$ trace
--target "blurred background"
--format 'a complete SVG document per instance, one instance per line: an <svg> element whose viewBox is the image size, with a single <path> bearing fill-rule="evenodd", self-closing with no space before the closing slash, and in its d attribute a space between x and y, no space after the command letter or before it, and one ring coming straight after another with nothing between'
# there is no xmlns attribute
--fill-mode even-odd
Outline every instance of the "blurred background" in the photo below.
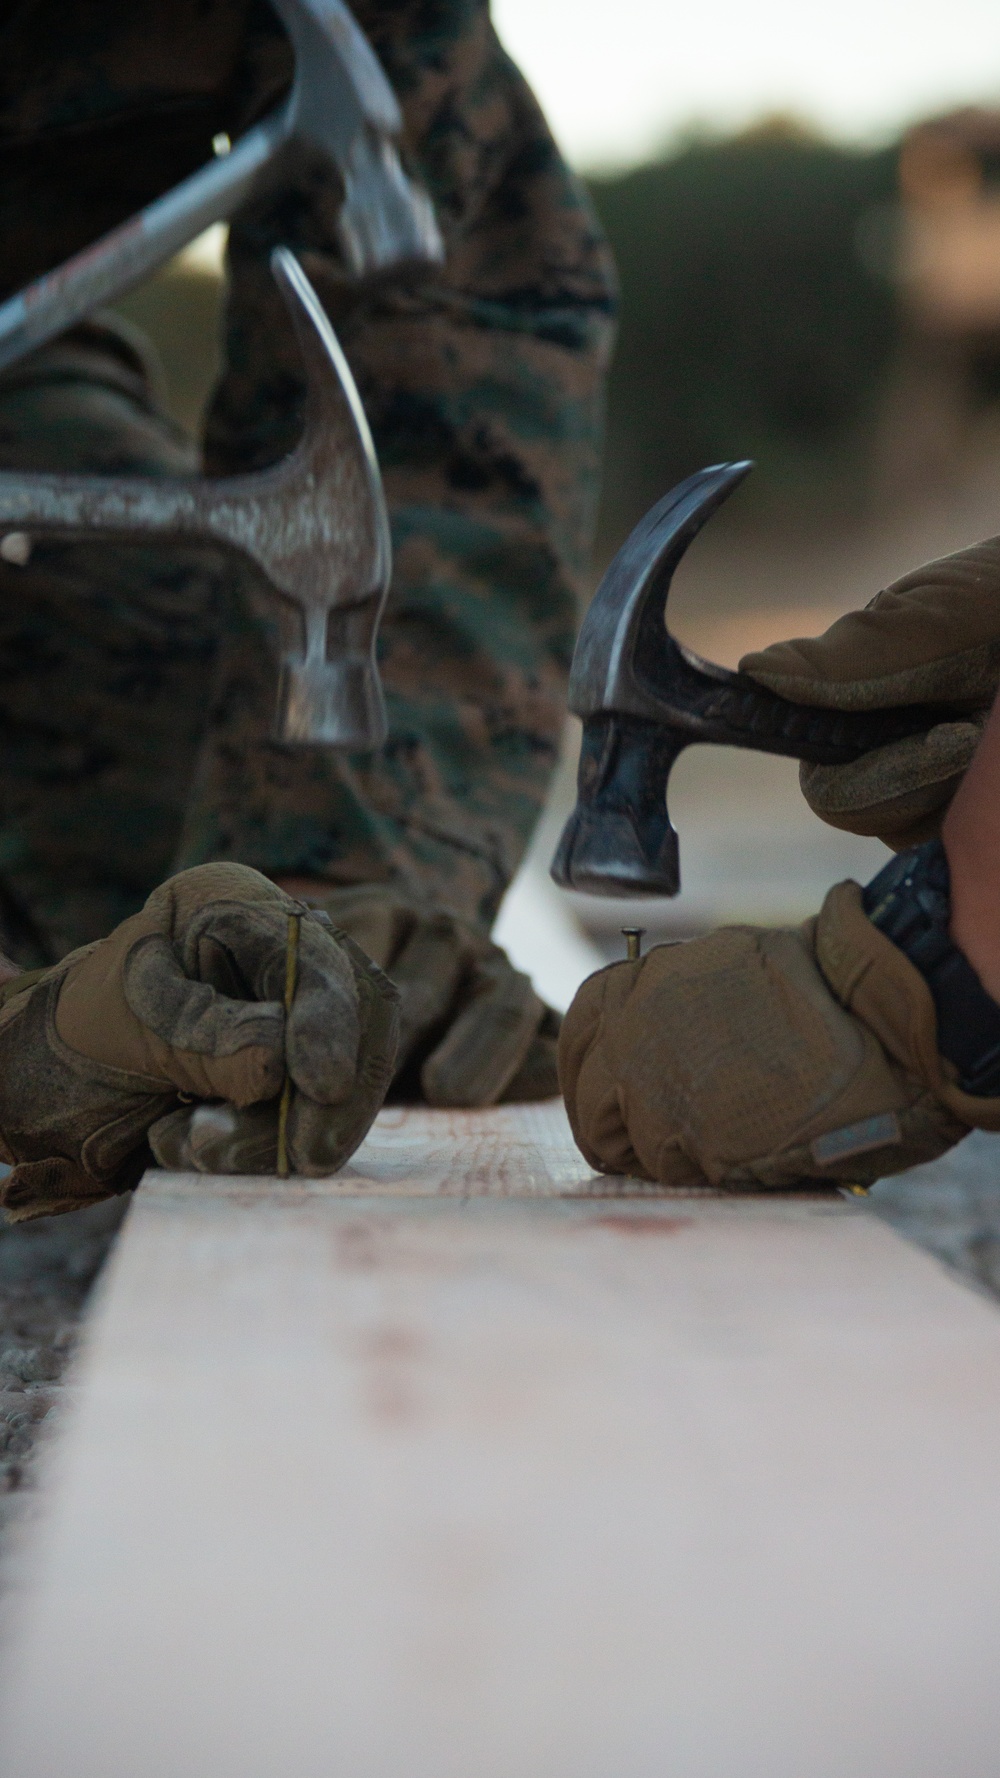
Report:
<svg viewBox="0 0 1000 1778"><path fill-rule="evenodd" d="M594 581L644 510L682 476L719 459L752 456L757 470L692 548L670 594L673 631L705 655L731 666L745 650L785 636L813 634L918 562L1000 531L1000 10L985 0L847 0L822 11L795 0L721 1L699 10L637 0L493 0L496 29L538 94L563 148L587 182L617 258L622 286L621 330L609 389L607 455ZM723 919L787 922L814 912L825 889L843 875L870 876L887 854L875 841L855 841L818 823L799 796L795 763L715 748L690 748L672 774L671 811L681 837L683 890L676 902L635 906L561 895L547 879L547 865L573 796L576 737L570 725L563 768L530 856L502 908L497 934L555 1003L564 1006L585 972L624 950L619 928L637 923L660 935L687 936ZM158 341L174 413L195 431L214 365L191 341L215 337L224 239L217 229L119 306Z"/></svg>

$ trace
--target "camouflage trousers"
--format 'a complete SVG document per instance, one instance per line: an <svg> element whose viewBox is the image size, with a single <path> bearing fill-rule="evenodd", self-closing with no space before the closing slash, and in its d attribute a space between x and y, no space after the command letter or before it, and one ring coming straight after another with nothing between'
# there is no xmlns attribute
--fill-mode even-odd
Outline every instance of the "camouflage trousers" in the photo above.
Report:
<svg viewBox="0 0 1000 1778"><path fill-rule="evenodd" d="M269 735L277 685L274 640L246 597L238 562L215 553L34 539L26 562L15 541L0 564L0 944L26 966L46 962L112 929L172 870L222 856L248 862L269 873L307 874L338 883L391 881L489 922L531 828L552 762L560 724L560 674L538 675L530 603L552 594L545 561L459 514L410 508L393 512L397 575L381 649L392 733L384 753L352 757L278 744ZM196 469L196 452L157 406L131 344L91 326L39 354L0 380L0 462L6 467L162 475ZM565 651L572 617L564 602Z"/></svg>

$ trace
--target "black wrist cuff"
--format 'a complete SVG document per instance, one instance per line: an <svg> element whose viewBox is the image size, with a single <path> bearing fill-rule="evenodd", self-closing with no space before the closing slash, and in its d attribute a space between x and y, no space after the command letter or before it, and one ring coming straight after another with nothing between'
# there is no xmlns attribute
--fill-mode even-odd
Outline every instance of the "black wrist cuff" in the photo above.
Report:
<svg viewBox="0 0 1000 1778"><path fill-rule="evenodd" d="M947 857L939 839L897 855L863 890L863 906L870 920L908 957L928 983L936 1008L939 1052L957 1067L961 1089L973 1096L1000 1097L1000 1005L986 992L972 966L950 939L950 877Z"/></svg>

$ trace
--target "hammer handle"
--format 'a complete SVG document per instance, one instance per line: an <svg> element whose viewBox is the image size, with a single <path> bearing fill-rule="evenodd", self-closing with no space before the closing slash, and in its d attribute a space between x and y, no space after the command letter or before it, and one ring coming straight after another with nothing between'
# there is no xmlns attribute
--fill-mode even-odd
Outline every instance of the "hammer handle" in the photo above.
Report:
<svg viewBox="0 0 1000 1778"><path fill-rule="evenodd" d="M256 188L289 133L283 109L247 131L227 155L213 161L96 241L4 302L0 307L0 371L62 332L157 269L211 224L229 218Z"/></svg>
<svg viewBox="0 0 1000 1778"><path fill-rule="evenodd" d="M632 669L643 712L663 728L677 730L689 742L699 741L745 748L831 765L848 763L870 751L955 718L956 710L925 704L851 712L792 702L765 688L749 676L701 662L666 632L661 622L654 652L647 638Z"/></svg>

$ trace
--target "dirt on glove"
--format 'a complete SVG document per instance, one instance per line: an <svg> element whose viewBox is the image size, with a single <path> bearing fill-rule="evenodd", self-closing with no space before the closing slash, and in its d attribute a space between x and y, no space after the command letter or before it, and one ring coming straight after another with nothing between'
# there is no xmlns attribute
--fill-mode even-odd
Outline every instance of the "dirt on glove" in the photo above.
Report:
<svg viewBox="0 0 1000 1778"><path fill-rule="evenodd" d="M212 864L178 874L156 890L139 913L122 923L109 937L73 953L52 969L17 978L5 986L0 1014L0 1156L14 1167L0 1189L0 1200L14 1220L70 1209L134 1186L150 1159L226 1171L273 1171L277 1149L278 1102L287 1074L293 1085L286 1129L292 1170L317 1175L336 1171L362 1139L383 1100L394 1064L398 1024L397 995L379 969L320 913L306 909L257 872L239 865ZM298 931L297 988L289 1011L284 1005L290 917L294 914ZM228 1142L198 1143L199 1113L204 1109L227 1125Z"/></svg>
<svg viewBox="0 0 1000 1778"><path fill-rule="evenodd" d="M947 720L840 767L803 763L799 774L803 793L815 813L832 826L879 838L898 851L937 836L946 809L976 749L985 719L1000 685L1000 539L991 539L916 569L883 590L864 609L843 615L818 638L783 641L743 656L740 669L779 695L808 705L850 711L868 711L918 703L947 706Z"/></svg>

